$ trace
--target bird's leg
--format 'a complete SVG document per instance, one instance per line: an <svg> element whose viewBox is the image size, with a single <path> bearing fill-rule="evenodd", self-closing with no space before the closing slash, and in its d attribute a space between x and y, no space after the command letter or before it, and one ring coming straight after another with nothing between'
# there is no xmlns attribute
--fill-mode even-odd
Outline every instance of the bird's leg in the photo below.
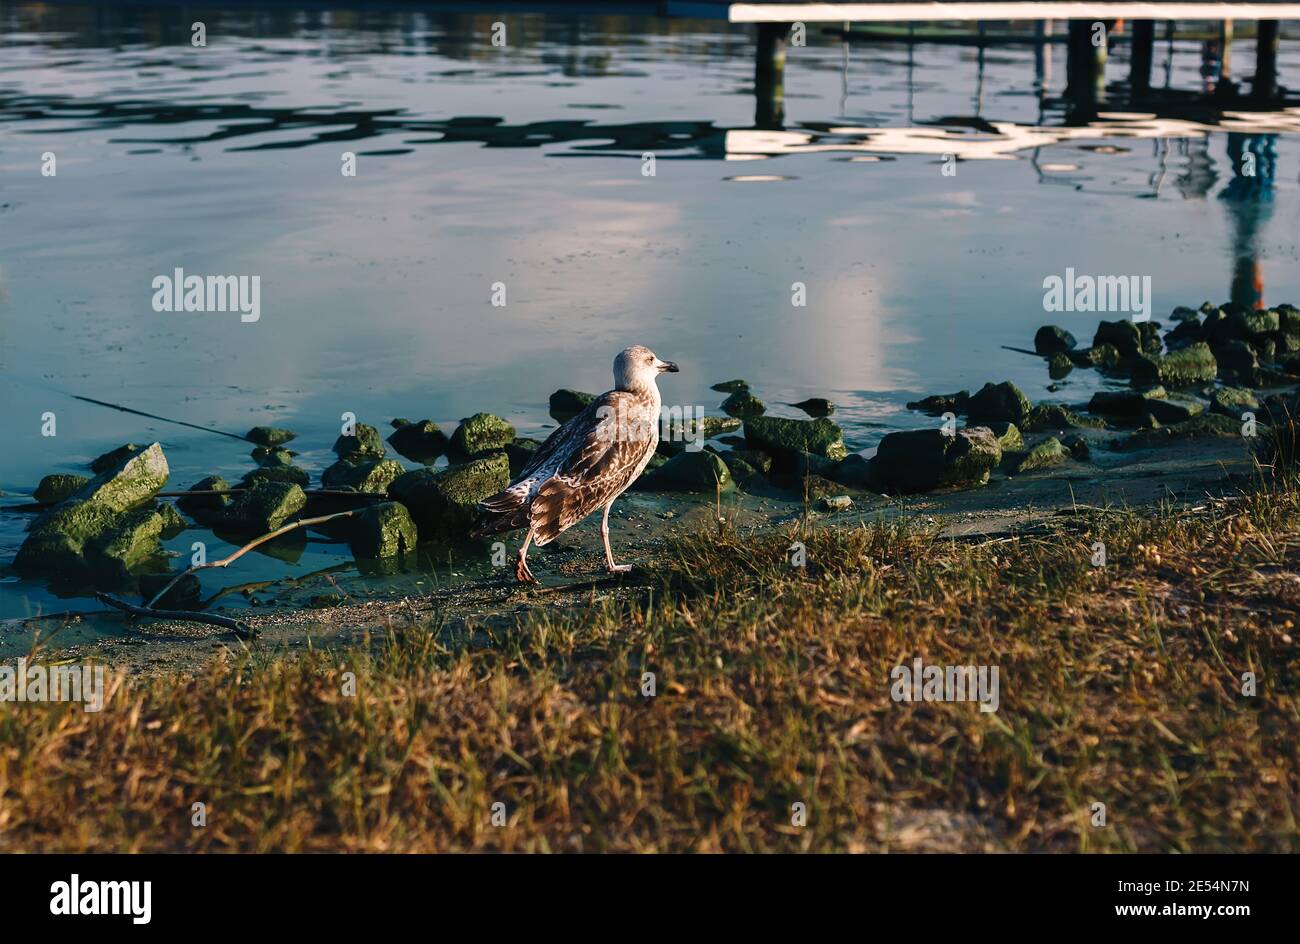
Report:
<svg viewBox="0 0 1300 944"><path fill-rule="evenodd" d="M613 557L609 539L609 513L613 503L611 500L604 508L601 526L601 531L604 545L606 566L611 573L620 573L632 571L632 564L616 564Z"/></svg>
<svg viewBox="0 0 1300 944"><path fill-rule="evenodd" d="M526 536L524 543L520 549L518 556L516 567L516 580L522 583L529 582L536 582L536 579L526 563L526 554L533 537L533 530L530 528Z"/></svg>

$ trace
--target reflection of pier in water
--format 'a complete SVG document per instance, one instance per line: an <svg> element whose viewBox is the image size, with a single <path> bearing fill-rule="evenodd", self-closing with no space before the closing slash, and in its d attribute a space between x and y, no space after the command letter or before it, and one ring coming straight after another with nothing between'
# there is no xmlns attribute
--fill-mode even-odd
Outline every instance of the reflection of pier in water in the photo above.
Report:
<svg viewBox="0 0 1300 944"><path fill-rule="evenodd" d="M863 126L848 122L786 121L783 92L787 22L757 22L753 126L725 127L708 120L605 123L582 120L552 120L510 124L497 117L416 118L401 109L281 108L236 101L114 100L106 98L0 92L0 122L41 124L43 135L94 129L124 144L255 151L347 143L361 154L403 154L428 145L472 142L488 148L545 148L548 157L640 157L652 151L659 160L755 160L825 152L869 160L892 155L923 155L965 161L1024 159L1043 183L1083 187L1074 165L1041 159L1050 148L1106 139L1152 140L1154 164L1146 190L1133 196L1157 197L1166 182L1172 141L1187 152L1187 168L1173 183L1185 199L1205 199L1220 178L1205 143L1215 131L1226 134L1231 177L1219 195L1233 226L1233 300L1260 303L1259 234L1270 218L1277 135L1300 133L1300 99L1278 83L1279 22L1262 19L1255 30L1256 70L1240 85L1230 76L1231 25L1197 26L1203 83L1201 89L1171 88L1176 24L1150 20L1106 21L1105 41L1094 46L1093 20L1070 20L1059 35L1050 19L1019 27L972 22L964 29L895 22L876 26L870 36L830 17L814 18L802 6L809 35L840 37L843 102L849 94L849 68L862 49L908 48L908 120L895 127ZM913 90L912 48L931 41L977 48L973 114L918 121L909 114ZM1040 116L1035 124L983 118L984 51L1008 45L1032 46ZM412 11L397 32L376 32L379 51L429 53L481 63L483 53L468 40L472 27L431 31L429 13L448 5L434 4L422 12ZM634 74L610 71L610 57L590 52L572 21L546 19L537 30L549 47L540 59L570 75ZM294 36L303 24L274 6L257 20L274 35ZM1106 81L1109 52L1117 43L1129 47L1126 75ZM1066 88L1060 96L1051 94L1053 61L1064 53ZM1163 85L1152 80L1157 48L1164 48ZM770 3L754 8L768 16L782 8ZM169 34L174 26L163 19L150 26ZM883 24L880 4L870 20ZM171 42L181 43L189 37L181 31Z"/></svg>

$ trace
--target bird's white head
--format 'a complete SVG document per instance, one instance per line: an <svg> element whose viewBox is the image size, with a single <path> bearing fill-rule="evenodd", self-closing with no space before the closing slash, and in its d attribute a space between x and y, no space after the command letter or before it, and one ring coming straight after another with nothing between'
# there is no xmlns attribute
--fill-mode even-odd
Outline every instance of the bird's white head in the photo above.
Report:
<svg viewBox="0 0 1300 944"><path fill-rule="evenodd" d="M636 345L623 350L614 360L613 370L616 389L633 393L657 389L655 380L659 374L665 372L677 372L679 368L674 363L661 360L654 353L644 346Z"/></svg>

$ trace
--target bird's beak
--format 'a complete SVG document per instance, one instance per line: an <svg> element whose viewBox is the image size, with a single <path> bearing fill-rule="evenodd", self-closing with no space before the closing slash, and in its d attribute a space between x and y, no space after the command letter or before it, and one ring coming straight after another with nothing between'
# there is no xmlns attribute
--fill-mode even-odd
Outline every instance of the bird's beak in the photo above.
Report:
<svg viewBox="0 0 1300 944"><path fill-rule="evenodd" d="M658 367L660 372L679 372L679 366L672 362L660 361Z"/></svg>

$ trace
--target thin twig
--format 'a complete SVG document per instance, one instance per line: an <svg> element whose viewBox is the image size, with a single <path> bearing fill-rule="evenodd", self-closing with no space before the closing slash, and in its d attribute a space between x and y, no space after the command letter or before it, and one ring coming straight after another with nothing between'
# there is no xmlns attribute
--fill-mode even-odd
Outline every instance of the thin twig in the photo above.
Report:
<svg viewBox="0 0 1300 944"><path fill-rule="evenodd" d="M250 639L256 635L256 631L247 624L229 617L194 611L179 611L156 609L150 606L139 606L127 602L100 590L95 596L106 604L134 615L195 622L220 626L232 630L239 638Z"/></svg>
<svg viewBox="0 0 1300 944"><path fill-rule="evenodd" d="M223 559L193 566L177 575L167 584L146 604L146 608L152 607L174 586L186 576L203 569L225 568L248 552L273 539L296 529L323 523L338 518L355 515L358 511L354 509L306 519L302 519L283 526L250 542Z"/></svg>
<svg viewBox="0 0 1300 944"><path fill-rule="evenodd" d="M71 395L74 399L157 420L208 432L243 441L252 441L245 436L161 416L112 403L78 395Z"/></svg>
<svg viewBox="0 0 1300 944"><path fill-rule="evenodd" d="M160 491L154 497L163 498L196 497L233 495L242 494L249 490L245 488L232 488L216 490L194 490ZM388 498L384 493L365 492L331 489L303 489L304 494L309 497L345 497Z"/></svg>

